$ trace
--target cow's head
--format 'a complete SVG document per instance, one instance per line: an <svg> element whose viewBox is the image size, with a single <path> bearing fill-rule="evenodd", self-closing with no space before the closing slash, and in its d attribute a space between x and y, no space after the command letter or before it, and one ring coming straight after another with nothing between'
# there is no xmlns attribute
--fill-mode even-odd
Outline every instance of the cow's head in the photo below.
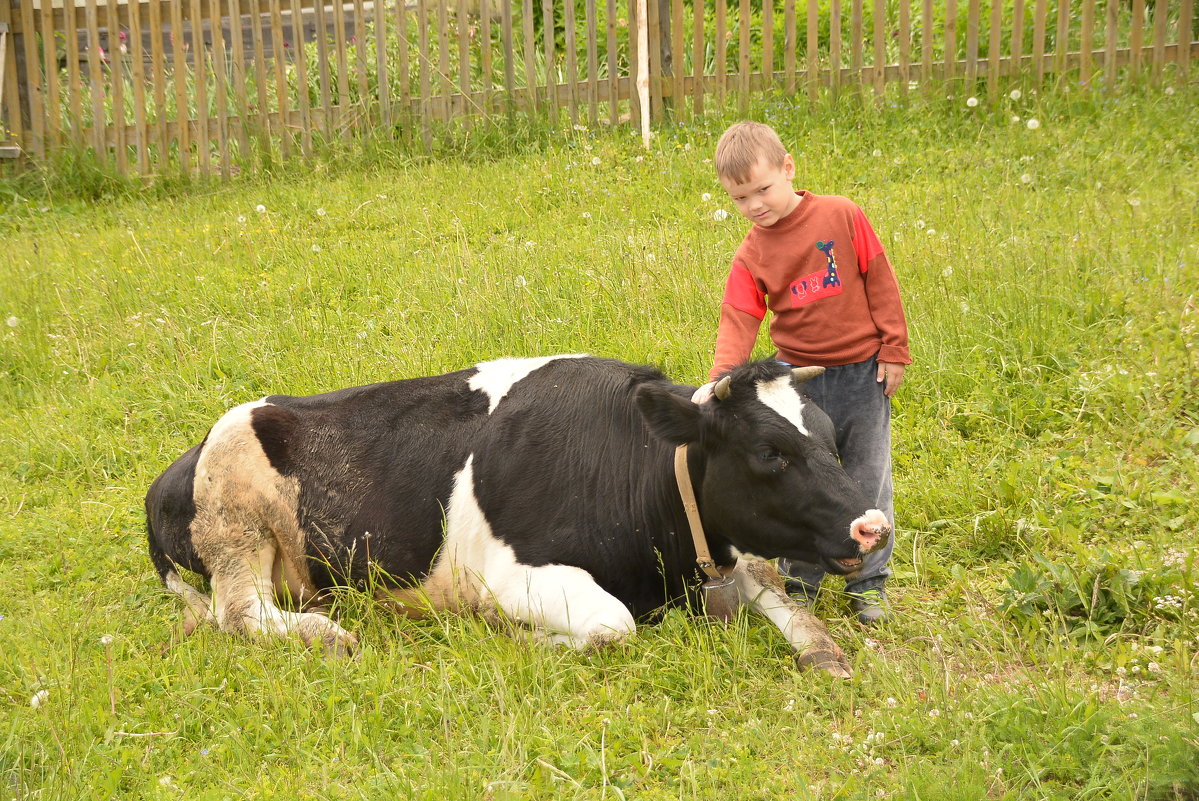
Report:
<svg viewBox="0 0 1199 801"><path fill-rule="evenodd" d="M889 521L838 463L832 421L799 389L800 382L819 373L822 368L789 368L771 360L738 367L718 385L715 398L699 406L658 386L643 386L638 393L638 404L653 433L674 445L688 444L702 461L702 481L697 481L697 495L705 527L711 536L723 537L743 552L769 558L781 556L820 564L832 573L851 573L859 567L861 556L883 544L890 533Z"/></svg>

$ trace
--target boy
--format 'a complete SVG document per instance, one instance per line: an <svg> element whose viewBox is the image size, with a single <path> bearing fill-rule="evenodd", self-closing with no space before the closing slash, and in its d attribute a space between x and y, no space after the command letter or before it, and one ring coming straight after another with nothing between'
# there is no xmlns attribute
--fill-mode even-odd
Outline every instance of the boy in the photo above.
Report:
<svg viewBox="0 0 1199 801"><path fill-rule="evenodd" d="M890 399L902 382L905 366L910 363L906 322L896 279L879 241L860 208L846 198L794 190L795 164L773 129L761 123L743 122L732 125L718 141L715 160L717 175L741 214L754 223L734 256L726 286L716 340L712 380L750 357L762 319L772 311L770 334L780 360L795 366L822 365L826 373L804 383L804 390L833 420L842 465L860 482L894 526L890 456ZM883 548L864 556L862 569L846 578L846 590L860 622L873 626L887 618L885 586L894 537ZM780 559L778 564L791 592L806 600L814 599L824 572L816 565ZM697 390L693 400L704 403L711 395L712 382Z"/></svg>

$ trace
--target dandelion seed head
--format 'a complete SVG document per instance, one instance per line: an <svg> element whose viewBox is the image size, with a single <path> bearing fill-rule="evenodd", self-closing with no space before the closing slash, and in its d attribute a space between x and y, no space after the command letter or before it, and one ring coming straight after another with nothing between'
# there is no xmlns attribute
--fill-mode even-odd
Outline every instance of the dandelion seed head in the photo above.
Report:
<svg viewBox="0 0 1199 801"><path fill-rule="evenodd" d="M321 207L316 210L316 214L319 216L323 217L327 215L327 210L322 207Z"/></svg>
<svg viewBox="0 0 1199 801"><path fill-rule="evenodd" d="M1033 182L1033 178L1030 173L1025 173L1020 176L1021 183L1025 184L1029 184Z"/></svg>
<svg viewBox="0 0 1199 801"><path fill-rule="evenodd" d="M718 209L713 212L713 219L716 221L722 221L728 218L728 214L727 210L723 209Z"/></svg>
<svg viewBox="0 0 1199 801"><path fill-rule="evenodd" d="M701 195L701 200L704 202L709 202L712 197L711 193L706 192Z"/></svg>
<svg viewBox="0 0 1199 801"><path fill-rule="evenodd" d="M1009 93L1009 97L1013 100L1018 100L1022 98L1022 93L1020 89L1014 89Z"/></svg>
<svg viewBox="0 0 1199 801"><path fill-rule="evenodd" d="M6 325L10 328L16 328L20 325L20 320L15 316L9 316L6 320Z"/></svg>
<svg viewBox="0 0 1199 801"><path fill-rule="evenodd" d="M971 108L977 107L979 103L978 98L971 96L966 101L966 105Z"/></svg>
<svg viewBox="0 0 1199 801"><path fill-rule="evenodd" d="M258 204L256 207L256 211L261 214L266 212L268 210L264 204Z"/></svg>
<svg viewBox="0 0 1199 801"><path fill-rule="evenodd" d="M1036 130L1040 128L1040 123L1038 119L1034 118L1029 118L1026 123L1026 127L1030 130Z"/></svg>

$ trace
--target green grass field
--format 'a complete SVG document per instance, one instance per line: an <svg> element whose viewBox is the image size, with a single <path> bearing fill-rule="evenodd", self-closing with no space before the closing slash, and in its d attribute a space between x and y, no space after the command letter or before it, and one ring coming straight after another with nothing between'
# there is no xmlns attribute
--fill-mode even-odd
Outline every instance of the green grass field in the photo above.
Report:
<svg viewBox="0 0 1199 801"><path fill-rule="evenodd" d="M868 212L902 278L916 361L895 404L897 520L893 625L865 631L833 591L818 606L856 669L850 682L796 670L776 629L753 617L725 626L671 613L626 645L590 655L532 647L474 617L402 621L347 593L343 618L363 639L356 659L331 662L294 644L250 642L205 629L179 641L180 602L158 585L146 554L142 500L148 484L229 406L275 392L298 394L453 369L496 356L583 352L657 364L681 382L705 379L728 259L745 228L712 175L710 154L727 118L663 129L647 153L629 132L562 131L550 144L426 160L398 156L282 177L86 201L57 189L0 184L0 589L0 799L515 799L520 798L643 799L1193 799L1199 796L1199 510L1199 86L1168 92L1130 89L1115 98L1033 94L970 108L961 100L911 101L896 107L760 105L754 115L776 125L797 156L800 186L854 197Z"/></svg>

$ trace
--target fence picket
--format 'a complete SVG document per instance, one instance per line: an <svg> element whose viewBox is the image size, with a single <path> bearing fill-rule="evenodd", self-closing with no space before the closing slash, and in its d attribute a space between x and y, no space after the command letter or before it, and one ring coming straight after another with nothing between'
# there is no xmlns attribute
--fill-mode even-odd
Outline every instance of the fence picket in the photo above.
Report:
<svg viewBox="0 0 1199 801"><path fill-rule="evenodd" d="M768 89L771 87L773 79L773 30L774 26L773 17L773 0L763 0L762 7L762 19L761 23L762 35L762 57L761 70L763 78L763 86Z"/></svg>
<svg viewBox="0 0 1199 801"><path fill-rule="evenodd" d="M815 101L819 95L819 84L820 66L818 52L819 33L818 22L818 15L819 11L818 0L808 0L806 18L807 40L807 78L808 92L810 100Z"/></svg>
<svg viewBox="0 0 1199 801"><path fill-rule="evenodd" d="M177 160L180 172L185 175L190 174L190 110L187 93L186 42L183 29L182 2L170 2L170 16L175 110L174 121L175 139L178 143ZM164 119L163 126L168 125Z"/></svg>
<svg viewBox="0 0 1199 801"><path fill-rule="evenodd" d="M1000 61L1001 52L1003 0L991 0L991 12L989 24L988 64L987 77L988 96L993 103L997 99L999 91Z"/></svg>
<svg viewBox="0 0 1199 801"><path fill-rule="evenodd" d="M301 4L299 0L290 0L293 40L296 44L295 51L295 65L297 81L297 91L300 114L301 138L301 151L305 160L310 160L312 156L312 124L308 86L307 59L304 48L304 36ZM377 18L381 21L384 16L380 11ZM387 74L384 67L383 73Z"/></svg>
<svg viewBox="0 0 1199 801"><path fill-rule="evenodd" d="M785 91L790 94L796 93L796 73L797 29L796 0L784 0L784 59Z"/></svg>
<svg viewBox="0 0 1199 801"><path fill-rule="evenodd" d="M30 117L30 149L38 158L45 155L46 120L43 100L44 96L43 77L40 69L36 68L39 61L37 57L37 39L33 32L37 30L33 20L32 3L23 3L19 10L23 29L29 33L22 36L24 47L24 60L26 65L31 65L33 69L27 69L25 85Z"/></svg>
<svg viewBox="0 0 1199 801"><path fill-rule="evenodd" d="M737 100L739 110L743 116L748 111L749 97L749 79L751 71L750 50L750 0L738 0L738 51Z"/></svg>
<svg viewBox="0 0 1199 801"><path fill-rule="evenodd" d="M1047 22L1047 11L1048 5L1047 0L1035 0L1033 36L1033 49L1032 53L1037 86L1044 81L1045 67L1044 59L1045 55L1045 41Z"/></svg>
<svg viewBox="0 0 1199 801"><path fill-rule="evenodd" d="M716 59L715 67L717 106L723 106L727 92L727 5L726 0L715 0L716 12L715 17Z"/></svg>
<svg viewBox="0 0 1199 801"><path fill-rule="evenodd" d="M706 69L705 26L705 5L701 3L693 3L692 60L692 87L693 91L692 102L693 113L698 116L704 114L704 85Z"/></svg>
<svg viewBox="0 0 1199 801"><path fill-rule="evenodd" d="M1181 0L1178 22L1178 44L1176 60L1179 66L1179 78L1183 81L1187 81L1189 74L1189 67L1191 56L1191 42L1193 35L1195 21L1194 14L1193 0ZM1159 0L1160 3L1166 0Z"/></svg>
<svg viewBox="0 0 1199 801"><path fill-rule="evenodd" d="M873 39L874 53L871 71L873 81L875 97L882 96L885 86L886 46L887 39L886 35L885 0L874 0L873 13Z"/></svg>
<svg viewBox="0 0 1199 801"><path fill-rule="evenodd" d="M956 36L957 14L957 5L956 0L945 0L945 31L943 64L943 77L947 82L951 82L955 76L958 57Z"/></svg>
<svg viewBox="0 0 1199 801"><path fill-rule="evenodd" d="M1145 10L1145 0L1133 0L1129 39L1130 39L1130 73L1135 77L1139 76L1142 68L1143 58L1143 33Z"/></svg>
<svg viewBox="0 0 1199 801"><path fill-rule="evenodd" d="M834 91L838 91L842 83L842 36L843 20L841 0L831 0L830 11L830 34L829 57L830 84Z"/></svg>
<svg viewBox="0 0 1199 801"><path fill-rule="evenodd" d="M1007 75L1018 75L1023 69L1023 51L1026 7L1025 0L1014 0L1013 7L1012 32L1011 37L1011 60L1008 66Z"/></svg>
<svg viewBox="0 0 1199 801"><path fill-rule="evenodd" d="M100 40L97 0L87 0L85 7L88 43L87 54L92 119L91 144L98 160L107 160L105 129L106 125L102 73L103 50Z"/></svg>
<svg viewBox="0 0 1199 801"><path fill-rule="evenodd" d="M1094 14L1095 0L1082 0L1082 7L1080 27L1080 51L1079 74L1080 82L1087 87L1091 87L1094 25Z"/></svg>
<svg viewBox="0 0 1199 801"><path fill-rule="evenodd" d="M143 48L141 13L141 2L130 2L128 9L130 34L128 38L130 49L133 96L133 110L136 135L137 171L140 175L146 175L149 171L148 135L146 112L146 93L145 64Z"/></svg>
<svg viewBox="0 0 1199 801"><path fill-rule="evenodd" d="M249 104L246 86L247 76L241 4L241 0L229 0L228 14L230 21L230 48L232 52L232 75L235 118L231 124L237 138L239 153L242 160L248 160L250 151L248 142L247 121L249 114Z"/></svg>
<svg viewBox="0 0 1199 801"><path fill-rule="evenodd" d="M228 93L229 75L223 29L223 17L220 0L210 0L210 25L212 45L212 61L217 119L217 137L221 179L228 179L230 175L229 123L228 118ZM137 5L136 0L131 0L132 5Z"/></svg>
<svg viewBox="0 0 1199 801"><path fill-rule="evenodd" d="M59 69L57 57L57 46L51 47L44 43L57 43L53 13L42 13L40 17L43 46L43 68L46 84L45 111L47 119L46 136L46 153L56 152L62 145L61 139L59 75Z"/></svg>

